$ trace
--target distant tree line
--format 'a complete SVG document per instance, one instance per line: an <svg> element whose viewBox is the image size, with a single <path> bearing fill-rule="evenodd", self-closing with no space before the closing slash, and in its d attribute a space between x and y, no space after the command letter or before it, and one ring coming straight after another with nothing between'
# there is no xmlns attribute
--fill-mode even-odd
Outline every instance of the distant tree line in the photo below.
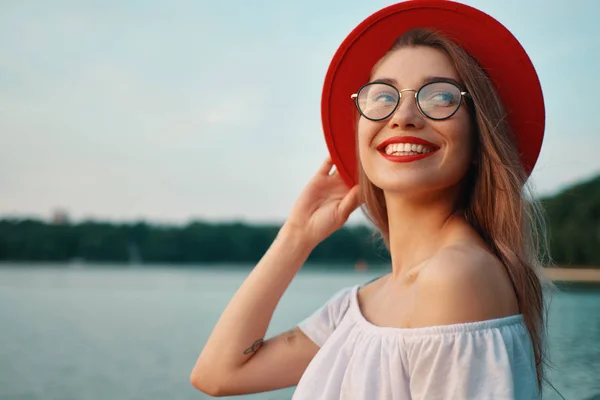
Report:
<svg viewBox="0 0 600 400"><path fill-rule="evenodd" d="M56 225L37 220L1 220L0 225L0 260L47 261L61 262L78 260L94 262L132 262L155 263L255 263L260 259L276 237L280 227L275 225L250 225L239 223L216 223L194 222L181 227L149 225L143 222L128 224L113 224L94 222ZM311 252L309 261L345 264L362 260L373 263L387 261L385 249L373 236L372 231L364 226L341 228Z"/></svg>
<svg viewBox="0 0 600 400"><path fill-rule="evenodd" d="M68 222L52 223L29 219L0 219L0 261L36 261L69 262L74 260L118 263L129 262L187 264L218 263L256 263L270 246L280 228L276 225L253 225L238 223L219 223L193 222L183 226L166 226L152 225L144 222L119 224L88 221L74 224ZM550 233L550 252L556 263L562 266L600 266L600 177L574 186L551 198L541 199L546 210ZM381 241L375 237L371 228L364 226L345 226L321 243L310 255L309 261L344 266L362 261L372 264L388 262L389 256Z"/></svg>
<svg viewBox="0 0 600 400"><path fill-rule="evenodd" d="M543 199L541 201L547 214L551 255L557 263L567 266L593 266L600 267L600 175L590 180L573 186L563 191L556 196Z"/></svg>

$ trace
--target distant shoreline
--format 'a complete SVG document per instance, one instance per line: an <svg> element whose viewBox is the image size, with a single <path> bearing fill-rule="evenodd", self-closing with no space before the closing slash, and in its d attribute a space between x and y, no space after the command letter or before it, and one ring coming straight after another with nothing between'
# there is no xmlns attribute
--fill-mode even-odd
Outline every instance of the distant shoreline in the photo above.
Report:
<svg viewBox="0 0 600 400"><path fill-rule="evenodd" d="M179 268L193 269L205 267L212 268L222 268L229 269L239 267L239 268L248 269L249 263L238 264L234 263L221 265L220 263L201 264L174 264L152 263L138 263L134 264L122 263L75 262L67 263L62 262L58 263L40 261L36 262L12 261L0 260L0 268L8 266L25 268L54 267L73 269L102 268L121 269L154 268L158 267ZM543 272L552 282L579 283L600 283L600 267L581 266L572 268L556 267L547 267L543 268ZM385 264L379 265L377 264L373 265L358 263L353 270L358 272L381 271L389 272L389 266ZM322 268L322 262L312 265L309 263L302 269L309 269L312 271L331 271L331 269ZM353 271L348 268L335 268L334 271ZM342 265L349 265L346 262ZM384 265L386 268L380 268Z"/></svg>
<svg viewBox="0 0 600 400"><path fill-rule="evenodd" d="M545 268L544 270L546 274L552 281L557 282L596 282L600 283L600 268Z"/></svg>

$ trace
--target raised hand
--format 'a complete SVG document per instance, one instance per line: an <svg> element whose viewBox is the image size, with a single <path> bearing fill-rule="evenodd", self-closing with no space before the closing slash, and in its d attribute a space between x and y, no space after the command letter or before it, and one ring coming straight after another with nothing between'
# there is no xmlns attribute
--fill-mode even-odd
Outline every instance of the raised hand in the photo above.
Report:
<svg viewBox="0 0 600 400"><path fill-rule="evenodd" d="M332 159L328 156L319 169L305 187L296 201L284 226L285 228L293 230L295 234L304 235L304 239L308 241L311 245L315 246L341 227L345 223L352 211L360 205L360 194L358 185L349 189L337 171L331 172L333 165Z"/></svg>

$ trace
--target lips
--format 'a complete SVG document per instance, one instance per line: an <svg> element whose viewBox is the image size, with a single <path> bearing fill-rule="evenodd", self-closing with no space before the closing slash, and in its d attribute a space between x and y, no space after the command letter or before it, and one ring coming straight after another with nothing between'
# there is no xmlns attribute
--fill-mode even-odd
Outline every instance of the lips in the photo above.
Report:
<svg viewBox="0 0 600 400"><path fill-rule="evenodd" d="M440 149L436 145L423 139L417 137L409 136L398 136L389 138L376 147L378 151L385 153L385 149L388 145L398 143L406 143L420 145L437 150Z"/></svg>
<svg viewBox="0 0 600 400"><path fill-rule="evenodd" d="M387 139L376 148L382 156L388 160L394 162L410 162L420 160L435 154L439 149L439 147L432 143L420 138L409 136L398 136ZM386 147L393 144L409 144L430 149L430 151L414 154L398 154L398 151L393 154L386 154ZM408 153L408 151L404 152L402 153Z"/></svg>

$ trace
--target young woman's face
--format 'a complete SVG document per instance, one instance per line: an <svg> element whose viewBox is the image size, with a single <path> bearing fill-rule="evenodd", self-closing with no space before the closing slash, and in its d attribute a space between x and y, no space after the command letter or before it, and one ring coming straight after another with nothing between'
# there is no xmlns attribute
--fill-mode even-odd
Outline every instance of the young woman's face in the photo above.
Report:
<svg viewBox="0 0 600 400"><path fill-rule="evenodd" d="M384 121L373 121L361 116L358 125L358 147L361 164L367 176L373 184L387 192L402 192L412 195L422 192L440 191L457 185L465 175L473 158L472 151L473 134L465 98L457 111L450 118L443 120L433 120L422 114L415 103L415 91L404 91L396 111ZM442 78L459 81L459 77L448 56L440 50L423 46L398 49L387 56L375 69L371 81L387 81L400 90L411 89L418 90L423 84ZM447 92L435 90L424 90L421 97L425 106L431 102L438 105L428 113L434 116L444 115L444 106L452 111L451 97ZM394 103L394 92L381 86L363 105L377 112L377 108L383 109L387 103Z"/></svg>

